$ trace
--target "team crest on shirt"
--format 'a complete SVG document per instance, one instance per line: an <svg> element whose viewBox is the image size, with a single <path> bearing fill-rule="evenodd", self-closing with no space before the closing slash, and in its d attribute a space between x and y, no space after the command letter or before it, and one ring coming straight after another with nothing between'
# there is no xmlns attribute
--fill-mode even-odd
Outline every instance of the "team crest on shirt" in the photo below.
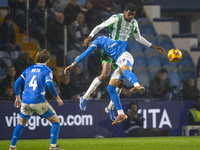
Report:
<svg viewBox="0 0 200 150"><path fill-rule="evenodd" d="M54 74L50 73L50 78L53 79L53 75Z"/></svg>

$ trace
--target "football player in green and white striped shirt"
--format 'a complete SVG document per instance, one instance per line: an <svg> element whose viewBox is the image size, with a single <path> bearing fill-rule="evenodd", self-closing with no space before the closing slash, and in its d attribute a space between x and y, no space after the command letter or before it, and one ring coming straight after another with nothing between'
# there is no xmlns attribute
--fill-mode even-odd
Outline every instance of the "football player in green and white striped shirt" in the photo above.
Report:
<svg viewBox="0 0 200 150"><path fill-rule="evenodd" d="M164 49L162 47L154 45L141 36L140 33L137 21L134 18L137 9L135 5L131 3L129 3L125 5L124 9L124 13L115 14L113 15L108 19L99 25L94 28L88 37L84 40L84 44L86 48L89 42L90 43L92 38L101 30L105 28L109 28L109 37L115 40L119 40L126 41L133 35L138 42L142 44L152 48L156 51L162 54L166 53ZM101 58L102 64L102 71L100 75L94 79L89 88L83 97L80 98L80 103L82 98L88 100L90 96L93 92L101 83L104 80L110 75L111 69L111 63L115 63L112 58L104 54ZM111 117L114 111L111 111L115 108L111 100L109 106L105 109L107 113L109 113ZM120 88L115 89L117 90L118 94L122 91L121 90ZM112 116L111 118L113 119L110 120L116 120L114 115L114 119Z"/></svg>

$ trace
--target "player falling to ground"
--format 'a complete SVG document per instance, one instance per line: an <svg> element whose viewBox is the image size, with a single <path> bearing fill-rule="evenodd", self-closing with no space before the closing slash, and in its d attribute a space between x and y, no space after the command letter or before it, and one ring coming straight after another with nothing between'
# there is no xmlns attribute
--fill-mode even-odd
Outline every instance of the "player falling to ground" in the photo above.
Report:
<svg viewBox="0 0 200 150"><path fill-rule="evenodd" d="M137 21L134 18L137 9L135 5L131 3L129 3L125 5L124 9L124 13L121 13L113 15L108 19L99 25L94 28L87 39L85 39L84 43L85 47L97 33L101 30L105 28L109 28L109 37L113 39L113 40L117 40L128 41L129 38L133 35L138 42L142 44L152 48L156 51L161 52L159 51L163 49L162 48L155 45L154 45L141 36L140 33ZM102 62L102 71L100 75L94 79L86 93L85 93L83 97L82 96L79 101L88 100L90 96L93 92L102 82L104 80L110 75L111 69L111 64L114 62L113 59L105 54L102 54L101 60ZM114 107L112 101L113 100L111 100L109 105L105 108L106 112L110 114L110 116L111 120L115 120L114 110L113 112ZM121 93L121 89L118 88L116 89L119 94ZM87 108L85 106L85 109L82 109L83 111Z"/></svg>
<svg viewBox="0 0 200 150"><path fill-rule="evenodd" d="M51 69L46 66L50 59L50 54L48 50L44 49L37 52L36 57L37 64L31 66L24 70L24 71L16 81L15 84L15 89L16 99L14 105L14 106L18 108L21 106L20 113L20 118L19 123L14 130L11 143L9 150L16 150L16 144L27 122L30 118L34 111L35 112L42 118L45 118L49 120L52 124L51 129L51 144L49 149L52 150L62 150L56 144L60 129L60 121L55 111L51 106L46 100L44 96L45 96L45 89L46 85L47 85L50 91L55 97L57 102L58 102L58 106L62 106L63 102L58 95L52 80L53 80L53 75ZM20 88L22 83L24 83L25 81L24 90L22 96L22 100L21 102L20 92Z"/></svg>
<svg viewBox="0 0 200 150"><path fill-rule="evenodd" d="M128 117L125 115L120 102L120 98L118 92L117 94L116 87L121 88L124 78L126 77L134 86L130 91L130 92L135 93L139 92L140 93L144 92L145 88L139 84L139 83L136 76L132 71L133 61L134 63L132 55L128 52L127 51L127 42L123 41L118 41L112 40L112 39L105 36L100 36L94 40L89 48L84 52L69 66L65 68L64 73L66 73L74 68L74 66L82 61L87 57L94 52L99 51L97 52L103 53L107 55L113 59L119 67L114 72L111 77L111 79L107 88L107 90L113 103L117 110L118 114L117 118L113 121L113 125L118 123L122 121ZM87 109L86 108L87 101L86 99L82 99L79 106L83 110ZM158 51L163 54L166 54L165 50L161 47Z"/></svg>

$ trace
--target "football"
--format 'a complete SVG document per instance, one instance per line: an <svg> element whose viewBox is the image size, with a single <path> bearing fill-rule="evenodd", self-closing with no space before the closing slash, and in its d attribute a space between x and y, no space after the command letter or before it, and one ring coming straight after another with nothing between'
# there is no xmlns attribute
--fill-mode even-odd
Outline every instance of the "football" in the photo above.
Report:
<svg viewBox="0 0 200 150"><path fill-rule="evenodd" d="M175 63L180 61L182 58L182 54L180 50L178 49L171 49L168 53L168 58L170 61Z"/></svg>

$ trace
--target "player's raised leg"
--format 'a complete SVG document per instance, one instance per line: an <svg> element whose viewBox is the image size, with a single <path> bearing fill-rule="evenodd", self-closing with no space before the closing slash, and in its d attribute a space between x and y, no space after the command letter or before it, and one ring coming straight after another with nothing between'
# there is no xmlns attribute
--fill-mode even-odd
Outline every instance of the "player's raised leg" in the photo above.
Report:
<svg viewBox="0 0 200 150"><path fill-rule="evenodd" d="M102 71L100 75L94 79L90 86L86 92L83 97L80 98L80 102L79 106L82 111L85 111L86 110L87 102L90 96L95 90L102 82L103 81L107 78L109 77L111 70L111 63L107 62L103 62L102 67Z"/></svg>
<svg viewBox="0 0 200 150"><path fill-rule="evenodd" d="M115 107L116 107L118 115L116 119L114 120L116 121L113 121L112 125L114 125L121 122L126 119L127 119L127 117L122 108L119 96L117 92L116 91L116 87L121 87L123 83L123 80L117 79L111 79L107 88L107 90L113 102Z"/></svg>
<svg viewBox="0 0 200 150"><path fill-rule="evenodd" d="M115 113L114 110L114 104L112 100L110 100L109 104L106 108L105 106L105 111L108 115L109 114L110 119L113 121L117 120L116 119ZM117 93L120 97L120 95L122 88L117 87L116 90Z"/></svg>

